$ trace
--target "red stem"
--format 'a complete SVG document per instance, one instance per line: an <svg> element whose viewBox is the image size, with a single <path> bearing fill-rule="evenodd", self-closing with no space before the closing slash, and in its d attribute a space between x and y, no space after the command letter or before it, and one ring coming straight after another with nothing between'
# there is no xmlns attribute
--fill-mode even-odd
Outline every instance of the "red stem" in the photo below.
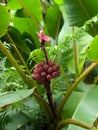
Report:
<svg viewBox="0 0 98 130"><path fill-rule="evenodd" d="M47 92L48 102L49 100L49 105L51 109L51 111L53 115L54 119L56 115L56 107L53 99L52 94L50 87L50 81L47 81L47 84L45 86Z"/></svg>
<svg viewBox="0 0 98 130"><path fill-rule="evenodd" d="M50 81L48 80L46 80L45 86L47 94L49 105L51 109L51 111L53 115L54 119L56 115L56 108L55 104L53 100L52 93L50 87ZM44 44L45 46L45 41L42 41L41 44L41 48L44 54L47 65L49 60L48 59L48 58L45 47Z"/></svg>
<svg viewBox="0 0 98 130"><path fill-rule="evenodd" d="M47 65L48 63L48 58L45 47L45 45L44 47L45 43L44 40L41 44L41 48L44 54L46 61Z"/></svg>

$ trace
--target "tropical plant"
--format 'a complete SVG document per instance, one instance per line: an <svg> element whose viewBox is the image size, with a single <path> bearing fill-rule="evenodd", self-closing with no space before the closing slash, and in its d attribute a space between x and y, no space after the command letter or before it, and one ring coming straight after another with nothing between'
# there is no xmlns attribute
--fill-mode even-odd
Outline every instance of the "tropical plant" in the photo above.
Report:
<svg viewBox="0 0 98 130"><path fill-rule="evenodd" d="M98 38L97 34L98 30L98 1L84 0L28 0L0 0L0 15L1 19L0 26L0 90L0 124L1 130L43 130L45 129L50 130L82 130L86 129L93 130L97 130L98 124L98 110L97 112L98 107L97 103L98 93L97 95L98 87L97 88L98 80L98 54L97 50L98 46L97 44Z"/></svg>

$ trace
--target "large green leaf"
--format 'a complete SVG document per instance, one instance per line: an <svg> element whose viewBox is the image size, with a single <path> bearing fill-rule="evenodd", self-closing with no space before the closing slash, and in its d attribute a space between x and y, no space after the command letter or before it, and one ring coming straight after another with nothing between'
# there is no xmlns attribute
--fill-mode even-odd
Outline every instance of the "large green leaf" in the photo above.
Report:
<svg viewBox="0 0 98 130"><path fill-rule="evenodd" d="M8 6L12 9L10 10L14 10L21 9L22 8L18 1L19 0L11 0L8 2Z"/></svg>
<svg viewBox="0 0 98 130"><path fill-rule="evenodd" d="M21 3L22 1L23 5L24 5L24 7L26 7L28 9L34 18L38 21L39 24L42 21L42 7L41 7L41 4L39 0L36 0L36 1L35 0L29 0L29 2L27 0L18 0L18 2L20 2ZM36 6L35 5L36 5ZM24 9L25 9L25 8ZM26 11L26 10L25 11Z"/></svg>
<svg viewBox="0 0 98 130"><path fill-rule="evenodd" d="M26 59L27 57L25 56L27 55L29 55L30 51L36 48L36 46L35 45L32 37L29 33L25 32L22 34L15 28L14 27L10 27L8 31L8 32L12 38L18 48L19 48L20 52L22 55L23 56L24 56L24 59L28 60ZM27 54L25 55L23 55L24 54Z"/></svg>
<svg viewBox="0 0 98 130"><path fill-rule="evenodd" d="M13 111L9 112L9 116L8 114L7 117L4 119L8 121L6 125L5 124L5 129L7 130L15 130L19 128L20 128L31 120L31 119L32 118L27 115L21 112L17 111ZM14 129L12 129L12 128L13 128Z"/></svg>
<svg viewBox="0 0 98 130"><path fill-rule="evenodd" d="M62 45L62 44L64 45L65 43L66 48L65 46L65 50L66 50L68 51L63 51L63 46L62 49L60 59L63 58L63 61L66 61L66 63L69 69L73 72L74 72L75 68L74 58L73 45L73 40L68 40L69 35L72 35L72 27L69 27L69 24L65 8L65 6L61 6L60 9L63 15L64 23L64 24L60 33L59 34L59 44ZM86 47L87 49L89 42L94 38L92 37L82 29L80 29L76 27L74 27L74 29L75 41L77 45L76 44L77 49L76 47L77 51L77 59L78 67L78 71L80 74L83 68L86 57ZM66 45L68 44L69 47L68 50L66 49L67 47ZM72 14L70 14L71 15L73 14L74 15L72 11ZM73 4L73 3L74 2L70 3ZM69 17L69 13L68 15ZM64 63L65 65L65 62Z"/></svg>
<svg viewBox="0 0 98 130"><path fill-rule="evenodd" d="M39 43L37 33L36 35L36 31L39 31L40 23L42 23L42 11L41 4L39 0L38 1L32 0L29 1L29 2L26 0L18 0L18 3L20 3L22 8L24 9L20 10L17 10L16 15L16 17L14 14L14 17L12 19L13 26L18 29L21 33L27 32L28 33L32 36L35 43L36 43L37 47L39 47ZM10 8L13 9L13 6L14 2L15 1L11 0L11 4L9 3ZM20 12L23 11L22 14L21 16L18 12Z"/></svg>
<svg viewBox="0 0 98 130"><path fill-rule="evenodd" d="M83 25L87 20L91 20L90 19L98 14L98 7L97 9L98 2L97 0L91 1L93 0L65 0L65 4L68 17L69 23L69 25L74 26L79 26L79 27ZM94 22L88 22L87 26L85 28L86 31L90 34L94 36L98 34L98 24L97 20L98 22L97 17L95 21L94 18L92 21Z"/></svg>
<svg viewBox="0 0 98 130"><path fill-rule="evenodd" d="M59 5L61 5L65 2L63 0L53 0Z"/></svg>
<svg viewBox="0 0 98 130"><path fill-rule="evenodd" d="M76 91L72 91L74 92L72 93L64 107L62 115L63 119L71 118L72 117L77 106L83 97L84 95L85 97L85 93L90 89L90 87L82 82L80 82L75 90ZM71 107L70 105L71 103Z"/></svg>
<svg viewBox="0 0 98 130"><path fill-rule="evenodd" d="M60 5L60 10L61 10L64 21L64 23L61 30L59 34L59 37L58 42L59 42L63 39L64 39L65 36L68 36L72 34L72 27L69 26L69 24L67 16L66 10L64 5L62 5L61 7Z"/></svg>
<svg viewBox="0 0 98 130"><path fill-rule="evenodd" d="M98 86L93 86L85 95L79 104L73 116L73 119L76 119L87 123L91 125L93 125L93 123L96 119L98 115L98 100L97 102L98 96ZM82 128L76 126L70 125L68 129L69 130L84 130L86 129Z"/></svg>
<svg viewBox="0 0 98 130"><path fill-rule="evenodd" d="M10 23L10 9L9 8L5 6L0 4L0 19L1 17L0 22L0 37L2 37L7 31L7 29Z"/></svg>
<svg viewBox="0 0 98 130"><path fill-rule="evenodd" d="M81 0L83 1L77 0L65 0L65 4L67 11L69 21L70 25L75 25L79 26L83 25L85 21L86 21L97 14L98 12L98 7L97 9L98 2L97 0L91 1L93 0Z"/></svg>
<svg viewBox="0 0 98 130"><path fill-rule="evenodd" d="M68 119L72 118L76 109L78 105L81 101L83 97L84 97L86 92L90 89L88 85L87 85L82 82L80 83L79 84L76 89L74 92L73 90L73 92L69 98L63 109L62 113L62 117L63 121L64 119ZM67 127L66 125L63 129L63 130L67 130L68 125Z"/></svg>
<svg viewBox="0 0 98 130"><path fill-rule="evenodd" d="M58 34L62 26L63 19L62 18L62 14L58 6L56 5L52 6L48 9L46 16L46 23L47 29L49 33L49 35L55 39L58 38Z"/></svg>
<svg viewBox="0 0 98 130"><path fill-rule="evenodd" d="M83 96L83 93L81 92L73 92L68 101L65 105L62 112L62 119L66 119L71 118L78 104Z"/></svg>
<svg viewBox="0 0 98 130"><path fill-rule="evenodd" d="M33 15L35 19L39 21L40 20L42 20L42 11L41 4L39 0L35 1L36 0L29 0L29 2L26 0L11 0L8 2L8 6L12 9L10 10L15 10L19 9L24 8L25 12L26 10L26 9Z"/></svg>
<svg viewBox="0 0 98 130"><path fill-rule="evenodd" d="M98 60L98 37L97 35L94 39L89 45L87 49L87 56L89 60L94 61Z"/></svg>
<svg viewBox="0 0 98 130"><path fill-rule="evenodd" d="M39 45L38 37L36 33L37 28L34 24L30 18L14 17L13 20L14 27L16 28L22 33L26 32L30 34L31 35L33 39L35 44L36 44L37 47L39 47L40 43Z"/></svg>
<svg viewBox="0 0 98 130"><path fill-rule="evenodd" d="M4 92L4 96L1 92L0 101L0 108L1 110L12 104L21 100L22 100L27 97L33 93L34 89L29 89L31 90L21 90L14 92L9 92L5 94Z"/></svg>
<svg viewBox="0 0 98 130"><path fill-rule="evenodd" d="M6 112L5 116L6 114L5 119L5 123L2 121L1 121L3 119L1 118L0 117L0 121L1 123L2 122L2 126L3 124L4 123L4 125L5 129L10 130L15 130L19 128L22 129L21 127L31 121L32 122L32 126L34 126L37 121L37 116L35 115L41 113L39 105L36 100L33 96L31 96L27 98L26 99L15 104L14 103L13 109L7 109L9 110L4 112ZM3 112L2 113L1 111L0 116L3 116ZM33 130L33 127L32 128Z"/></svg>

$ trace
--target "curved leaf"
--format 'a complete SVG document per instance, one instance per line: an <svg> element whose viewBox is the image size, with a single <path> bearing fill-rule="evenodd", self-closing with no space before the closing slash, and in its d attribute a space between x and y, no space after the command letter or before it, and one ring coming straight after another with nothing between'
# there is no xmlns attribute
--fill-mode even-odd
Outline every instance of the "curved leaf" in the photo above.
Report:
<svg viewBox="0 0 98 130"><path fill-rule="evenodd" d="M21 17L17 17L15 16L12 20L14 27L18 30L23 34L24 32L28 32L27 33L31 35L29 36L32 36L34 43L35 45L36 43L37 48L38 46L39 48L40 44L38 40L38 37L36 33L36 32L38 29L37 28L30 18Z"/></svg>
<svg viewBox="0 0 98 130"><path fill-rule="evenodd" d="M7 29L10 23L10 11L8 7L4 7L6 6L0 4L0 37L2 37L7 31Z"/></svg>
<svg viewBox="0 0 98 130"><path fill-rule="evenodd" d="M63 39L64 39L65 36L68 36L72 34L72 27L69 26L69 22L67 16L66 10L64 5L62 5L61 7L60 5L60 10L61 10L64 21L64 23L61 30L59 34L59 38L58 42L59 42Z"/></svg>
<svg viewBox="0 0 98 130"><path fill-rule="evenodd" d="M79 26L83 25L85 21L86 21L97 14L98 13L98 9L97 4L98 6L98 2L97 0L91 1L93 0L81 0L83 1L79 0L65 0L66 8L67 12L70 25L74 25Z"/></svg>
<svg viewBox="0 0 98 130"><path fill-rule="evenodd" d="M8 3L8 7L12 8L11 9L11 10L15 10L23 8L22 7L17 0L10 0Z"/></svg>
<svg viewBox="0 0 98 130"><path fill-rule="evenodd" d="M87 32L93 36L97 35L98 33L98 22L97 18L98 10L97 6L98 2L97 0L94 1L90 0L65 0L66 11L68 16L69 24L69 25L74 26L79 26L79 27L84 25L84 23L88 20L87 24L84 27ZM96 16L96 19L92 17Z"/></svg>
<svg viewBox="0 0 98 130"><path fill-rule="evenodd" d="M74 119L80 120L90 124L91 125L93 125L93 123L97 117L98 115L98 101L97 103L98 95L98 86L93 86L85 95L83 99L82 99L75 112L73 116ZM75 126L70 125L68 129L69 130L75 129L76 130L85 130L83 128L79 128Z"/></svg>
<svg viewBox="0 0 98 130"><path fill-rule="evenodd" d="M3 126L2 130L3 130L4 127L4 129L9 130L23 129L23 127L28 126L26 125L30 122L32 122L32 126L34 126L36 123L38 121L37 118L36 114L37 114L41 113L39 105L35 98L32 96L30 96L24 100L14 104L11 108L12 109L9 109L0 113L0 129L2 125L2 128ZM5 119L5 122L3 122L2 117ZM33 130L34 128L34 127L32 128ZM29 128L26 129L29 130ZM29 127L31 128L31 126Z"/></svg>
<svg viewBox="0 0 98 130"><path fill-rule="evenodd" d="M35 0L29 0L29 2L27 0L18 0L18 1L24 9L28 13L29 16L29 12L32 14L33 18L38 21L38 24L42 20L42 8L41 8L41 4L39 0L38 1L35 1ZM35 6L36 3L36 6ZM27 10L29 10L27 11ZM30 11L28 12L28 11Z"/></svg>
<svg viewBox="0 0 98 130"><path fill-rule="evenodd" d="M15 43L17 47L18 49L19 47L20 52L26 61L27 60L26 57L27 59L26 55L29 55L30 51L36 48L36 47L33 40L32 36L26 32L25 31L22 35L16 28L12 27L9 27L9 28L8 32L11 37Z"/></svg>
<svg viewBox="0 0 98 130"><path fill-rule="evenodd" d="M55 39L58 38L58 34L62 26L63 21L62 16L62 14L58 6L56 4L55 6L51 6L48 10L46 16L46 23L47 29L49 33L49 35Z"/></svg>
<svg viewBox="0 0 98 130"><path fill-rule="evenodd" d="M16 15L13 16L12 20L13 26L17 29L22 33L26 32L30 34L32 37L34 41L35 44L36 42L36 46L39 47L39 43L37 33L36 35L36 31L40 28L40 22L42 22L42 11L41 4L39 0L35 1L36 0L29 0L29 3L27 0L23 0L22 2L22 0L18 0L18 4L20 4L23 9L21 10L23 10L22 14L19 15L21 16L17 15L18 12L22 11L17 10L16 14ZM11 6L11 9L13 9L13 6L12 6L14 3L14 1L12 0L12 2L10 6Z"/></svg>
<svg viewBox="0 0 98 130"><path fill-rule="evenodd" d="M68 101L65 105L62 112L62 119L67 119L71 118L74 113L75 110L80 101L84 94L81 92L73 92ZM71 105L71 106L70 107L70 105Z"/></svg>
<svg viewBox="0 0 98 130"><path fill-rule="evenodd" d="M94 39L89 45L87 49L87 56L89 60L94 61L98 60L98 37L97 35Z"/></svg>
<svg viewBox="0 0 98 130"><path fill-rule="evenodd" d="M26 98L33 93L34 89L29 89L31 90L21 90L14 92L9 92L5 94L5 92L3 96L3 93L0 97L0 110L6 109L7 107L14 103L24 99L25 98Z"/></svg>
<svg viewBox="0 0 98 130"><path fill-rule="evenodd" d="M25 7L26 7L35 18L35 19L39 21L40 20L42 20L42 11L41 4L39 0L37 1L33 0L29 0L29 2L26 0L11 0L8 2L8 6L13 10L21 9ZM25 8L24 10L26 11Z"/></svg>
<svg viewBox="0 0 98 130"><path fill-rule="evenodd" d="M10 111L5 120L7 120L8 121L5 126L5 129L8 130L12 130L13 127L13 130L15 130L19 128L21 128L21 126L22 126L29 122L31 119L30 117L26 115L21 112L17 111L13 110L15 111Z"/></svg>

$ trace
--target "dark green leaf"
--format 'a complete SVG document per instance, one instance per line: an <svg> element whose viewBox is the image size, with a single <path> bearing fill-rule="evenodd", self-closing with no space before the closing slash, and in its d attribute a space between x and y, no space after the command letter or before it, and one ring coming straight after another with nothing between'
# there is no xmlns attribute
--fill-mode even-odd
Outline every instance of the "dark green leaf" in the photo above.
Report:
<svg viewBox="0 0 98 130"><path fill-rule="evenodd" d="M11 111L7 117L4 119L9 121L7 123L5 126L5 129L8 130L15 130L19 128L30 121L32 119L28 116L27 116L21 112L15 111Z"/></svg>
<svg viewBox="0 0 98 130"><path fill-rule="evenodd" d="M91 20L92 18L93 17L97 15L98 13L98 9L97 7L98 1L96 0L94 2L91 0L81 0L83 1L79 0L65 0L65 2L66 10L69 22L69 25L74 26L79 26L79 27L83 25L84 25L84 24L87 20ZM98 22L97 17L96 19L92 19L94 20L88 22L86 27L85 28L86 31L90 34L94 36L98 34Z"/></svg>
<svg viewBox="0 0 98 130"><path fill-rule="evenodd" d="M68 16L70 25L75 25L79 26L83 25L85 21L96 15L98 12L98 7L97 9L98 1L96 0L94 2L91 0L81 0L83 1L77 0L65 0L65 3Z"/></svg>

